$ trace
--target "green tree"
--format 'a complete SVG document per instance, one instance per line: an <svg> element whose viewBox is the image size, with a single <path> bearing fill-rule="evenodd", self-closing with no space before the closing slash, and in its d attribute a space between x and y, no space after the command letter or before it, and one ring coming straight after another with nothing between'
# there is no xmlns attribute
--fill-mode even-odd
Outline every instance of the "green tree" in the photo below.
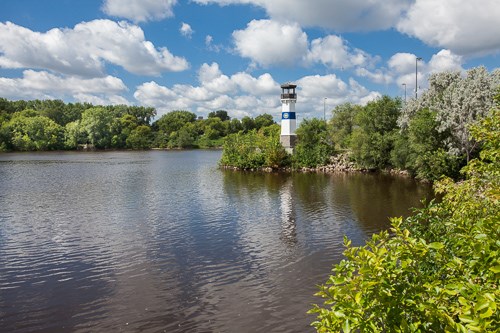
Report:
<svg viewBox="0 0 500 333"><path fill-rule="evenodd" d="M65 127L64 143L65 149L76 149L80 143L81 144L86 143L87 139L87 135L82 129L79 120L68 123Z"/></svg>
<svg viewBox="0 0 500 333"><path fill-rule="evenodd" d="M325 121L314 118L310 120L306 119L302 121L296 132L298 142L294 150L293 159L294 166L299 167L316 167L328 163L330 157L333 153L334 149L327 130L327 125Z"/></svg>
<svg viewBox="0 0 500 333"><path fill-rule="evenodd" d="M124 115L112 122L111 133L112 133L111 146L114 148L121 148L128 147L127 142L128 137L129 137L133 130L137 128L137 127L143 122L136 117L126 112ZM146 124L142 126L147 126Z"/></svg>
<svg viewBox="0 0 500 333"><path fill-rule="evenodd" d="M242 118L241 123L242 127L244 132L248 132L256 128L254 119L250 117L246 116Z"/></svg>
<svg viewBox="0 0 500 333"><path fill-rule="evenodd" d="M353 157L358 164L365 167L374 168L383 168L390 165L390 158L394 143L394 138L398 130L397 123L401 102L399 99L393 99L387 96L383 97L369 103L358 112L355 119L356 127L353 131L350 141L350 147Z"/></svg>
<svg viewBox="0 0 500 333"><path fill-rule="evenodd" d="M409 158L406 168L412 171L418 178L436 181L444 175L451 176L457 176L459 168L459 161L456 156L450 154L444 149L446 148L445 141L449 134L444 132L439 132L438 127L439 125L436 119L436 114L426 108L417 112L417 113L410 122L408 129L408 143L410 151Z"/></svg>
<svg viewBox="0 0 500 333"><path fill-rule="evenodd" d="M427 108L435 113L439 132L448 132L450 136L447 144L447 150L454 155L464 155L468 161L478 148L475 141L470 138L469 126L485 117L493 106L493 99L500 85L500 69L496 69L490 74L483 66L467 70L467 75L463 78L459 72L444 72L431 75L429 79L430 87L416 100L410 100L403 109L399 122L403 128L407 126L414 115L423 108Z"/></svg>
<svg viewBox="0 0 500 333"><path fill-rule="evenodd" d="M80 124L82 131L86 134L87 142L93 145L97 148L107 148L111 147L112 131L113 123L115 120L113 116L109 111L102 107L93 107L83 112Z"/></svg>
<svg viewBox="0 0 500 333"><path fill-rule="evenodd" d="M63 148L64 129L52 120L47 117L41 116L25 116L31 112L29 110L22 115L17 115L3 125L1 131L6 139L4 144L5 148L24 151L39 150L48 150L59 149Z"/></svg>
<svg viewBox="0 0 500 333"><path fill-rule="evenodd" d="M392 219L392 229L375 235L363 246L355 247L345 237L345 259L335 266L332 274L317 294L325 299L322 306L317 305L309 312L317 314L317 319L313 324L319 332L498 332L500 328L500 311L498 304L500 293L498 286L500 275L500 232L498 221L500 214L499 196L500 192L500 135L500 113L498 109L479 126L474 126L471 133L484 146L479 159L471 161L463 170L467 178L458 184L446 179L436 184L436 191L443 195L441 202L433 202L403 222L401 218Z"/></svg>
<svg viewBox="0 0 500 333"><path fill-rule="evenodd" d="M273 118L272 115L265 113L267 114L261 114L256 117L255 117L254 121L255 125L255 128L258 130L264 127L270 126L274 124L275 123Z"/></svg>
<svg viewBox="0 0 500 333"><path fill-rule="evenodd" d="M196 121L196 115L188 111L178 110L176 111L172 111L164 115L156 121L154 125L158 130L163 132L168 135L171 133L180 129L187 123L192 123Z"/></svg>
<svg viewBox="0 0 500 333"><path fill-rule="evenodd" d="M151 148L153 137L152 132L150 127L146 125L139 125L131 131L130 135L127 137L126 141L127 147L134 149L147 149Z"/></svg>
<svg viewBox="0 0 500 333"><path fill-rule="evenodd" d="M332 112L332 117L329 123L332 139L335 145L339 149L347 149L349 146L351 135L355 126L355 118L362 108L362 107L358 105L354 105L350 103L345 103L335 107L335 108Z"/></svg>
<svg viewBox="0 0 500 333"><path fill-rule="evenodd" d="M208 118L218 118L222 121L230 120L231 119L228 115L228 112L224 110L218 110L214 112L211 112L208 114Z"/></svg>
<svg viewBox="0 0 500 333"><path fill-rule="evenodd" d="M243 127L240 120L236 118L234 118L230 120L229 131L228 133L236 133L244 129L243 128Z"/></svg>

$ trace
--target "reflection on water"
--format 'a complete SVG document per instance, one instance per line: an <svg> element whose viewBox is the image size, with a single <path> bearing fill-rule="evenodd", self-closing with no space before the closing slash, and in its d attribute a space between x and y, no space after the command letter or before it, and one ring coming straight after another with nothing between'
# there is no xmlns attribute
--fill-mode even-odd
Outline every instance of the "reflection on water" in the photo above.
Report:
<svg viewBox="0 0 500 333"><path fill-rule="evenodd" d="M332 265L341 259L343 235L347 235L360 245L371 234L387 227L389 216L407 215L409 207L418 205L421 198L430 195L430 188L410 180L377 175L267 174L222 171L217 168L220 151L141 152L0 154L0 332L78 332L101 331L150 332L309 332L313 317L306 315L311 303L320 301L312 296L317 285L325 280Z"/></svg>

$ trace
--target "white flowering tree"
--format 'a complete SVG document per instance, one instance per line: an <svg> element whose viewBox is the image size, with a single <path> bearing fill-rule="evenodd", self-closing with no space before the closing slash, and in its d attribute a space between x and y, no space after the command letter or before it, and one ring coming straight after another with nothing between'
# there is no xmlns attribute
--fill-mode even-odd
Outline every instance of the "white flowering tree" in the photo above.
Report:
<svg viewBox="0 0 500 333"><path fill-rule="evenodd" d="M450 133L446 143L450 154L457 155L464 154L469 162L471 154L476 147L476 141L471 138L469 130L470 125L485 117L494 105L494 97L500 88L500 69L496 69L490 73L483 67L477 67L467 71L466 75L462 76L460 72L445 72L432 74L429 79L429 89L422 94L419 98L410 100L404 107L398 121L400 128L406 128L413 117L420 109L427 108L436 113L436 119L438 123L438 131Z"/></svg>

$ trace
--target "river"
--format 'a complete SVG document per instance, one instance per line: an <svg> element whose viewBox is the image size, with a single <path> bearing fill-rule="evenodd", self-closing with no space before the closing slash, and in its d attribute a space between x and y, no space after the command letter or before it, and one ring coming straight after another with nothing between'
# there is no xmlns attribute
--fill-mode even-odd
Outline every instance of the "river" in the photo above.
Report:
<svg viewBox="0 0 500 333"><path fill-rule="evenodd" d="M326 279L333 265L342 259L344 234L360 246L371 234L389 227L388 216L408 215L410 207L418 206L422 198L432 196L430 187L409 179L380 175L350 174L274 174L222 171L217 166L221 151L147 151L143 152L60 152L0 154L0 332L315 332L310 326L315 317L306 313L313 303L320 303L322 299L312 296Z"/></svg>

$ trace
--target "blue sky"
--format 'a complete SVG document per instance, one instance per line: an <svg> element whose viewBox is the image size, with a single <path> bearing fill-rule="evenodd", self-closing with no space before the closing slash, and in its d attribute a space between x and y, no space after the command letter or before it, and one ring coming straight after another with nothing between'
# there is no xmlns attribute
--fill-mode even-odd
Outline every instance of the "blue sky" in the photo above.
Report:
<svg viewBox="0 0 500 333"><path fill-rule="evenodd" d="M219 109L227 110L232 117L255 116L262 113L270 113L278 119L280 110L280 83L293 82L299 85L297 108L298 117L322 117L324 102L328 111L344 102L363 104L384 94L403 97L405 83L408 98L414 95L416 56L423 58L418 63L418 85L421 90L426 89L426 79L431 73L447 70L465 71L472 67L483 65L492 70L500 66L500 34L497 29L500 6L499 0L287 0L1 0L0 5L0 96L9 99L61 99L67 102L90 102L96 104L129 104L155 107L160 115L173 110L188 110L202 116Z"/></svg>

